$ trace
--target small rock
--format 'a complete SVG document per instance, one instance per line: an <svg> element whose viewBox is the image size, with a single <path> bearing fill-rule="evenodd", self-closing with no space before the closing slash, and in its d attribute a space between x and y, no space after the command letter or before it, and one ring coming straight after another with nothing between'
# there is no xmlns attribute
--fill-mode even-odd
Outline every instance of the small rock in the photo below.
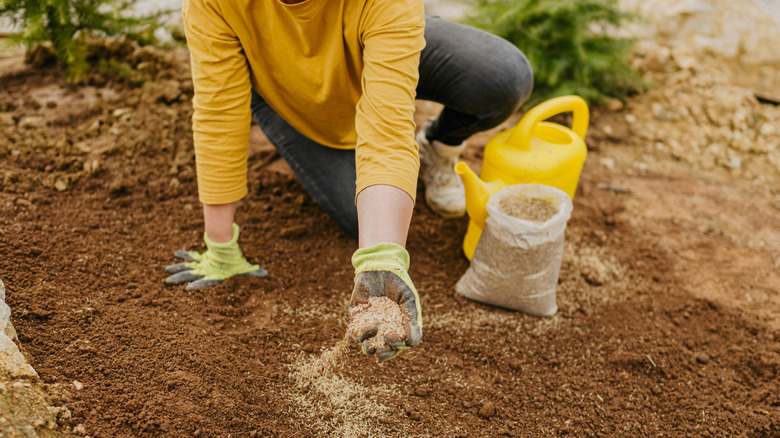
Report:
<svg viewBox="0 0 780 438"><path fill-rule="evenodd" d="M183 93L187 94L191 94L193 91L193 82L190 80L185 80L181 82L180 88Z"/></svg>
<svg viewBox="0 0 780 438"><path fill-rule="evenodd" d="M135 107L140 101L140 93L134 93L130 95L125 99L125 103L133 107Z"/></svg>
<svg viewBox="0 0 780 438"><path fill-rule="evenodd" d="M63 421L71 418L72 414L70 410L65 406L48 406L47 409L51 415L55 416L59 421Z"/></svg>
<svg viewBox="0 0 780 438"><path fill-rule="evenodd" d="M178 99L181 93L180 84L177 80L172 80L154 81L146 82L142 87L142 94L141 98L143 102L150 103L154 103L160 101L166 103L171 103ZM141 69L141 64L139 64L138 69Z"/></svg>
<svg viewBox="0 0 780 438"><path fill-rule="evenodd" d="M511 358L508 363L509 367L513 370L518 371L522 369L522 363L519 359L515 358Z"/></svg>
<svg viewBox="0 0 780 438"><path fill-rule="evenodd" d="M663 105L658 102L654 102L651 106L651 110L653 114L656 119L662 121L666 119L665 109L664 109Z"/></svg>
<svg viewBox="0 0 780 438"><path fill-rule="evenodd" d="M55 182L54 187L57 191L62 192L63 192L68 189L68 183L65 181L60 179Z"/></svg>
<svg viewBox="0 0 780 438"><path fill-rule="evenodd" d="M625 117L626 122L630 124L634 124L637 120L636 116L632 114L626 114Z"/></svg>
<svg viewBox="0 0 780 438"><path fill-rule="evenodd" d="M102 121L98 119L94 119L86 128L85 132L91 134L99 134L101 126L102 126Z"/></svg>
<svg viewBox="0 0 780 438"><path fill-rule="evenodd" d="M426 387L422 386L418 386L415 390L415 393L417 396L424 397L428 395L428 391Z"/></svg>
<svg viewBox="0 0 780 438"><path fill-rule="evenodd" d="M307 196L303 194L299 194L293 199L293 203L297 205L303 205L306 203L307 197Z"/></svg>
<svg viewBox="0 0 780 438"><path fill-rule="evenodd" d="M742 158L739 156L735 156L731 158L727 164L727 167L734 170L738 169L742 167Z"/></svg>
<svg viewBox="0 0 780 438"><path fill-rule="evenodd" d="M661 388L657 385L655 385L651 390L652 393L657 396L661 394L662 392Z"/></svg>
<svg viewBox="0 0 780 438"><path fill-rule="evenodd" d="M15 122L12 113L4 112L0 112L0 126L11 126L15 125Z"/></svg>
<svg viewBox="0 0 780 438"><path fill-rule="evenodd" d="M610 111L616 112L621 110L625 107L622 101L618 99L614 98L611 98L607 100L606 104L606 108Z"/></svg>
<svg viewBox="0 0 780 438"><path fill-rule="evenodd" d="M665 63L669 61L670 56L670 52L668 48L663 47L656 51L649 53L645 60L644 64L644 68L648 71L655 72L660 72L664 71L665 67Z"/></svg>
<svg viewBox="0 0 780 438"><path fill-rule="evenodd" d="M695 57L689 54L685 53L675 52L674 57L676 62L679 67L684 70L693 70L698 63Z"/></svg>
<svg viewBox="0 0 780 438"><path fill-rule="evenodd" d="M705 364L709 363L710 359L709 355L705 353L698 353L695 357L696 361L701 364Z"/></svg>
<svg viewBox="0 0 780 438"><path fill-rule="evenodd" d="M94 175L98 173L100 169L100 164L99 160L95 159L91 159L93 160L89 160L85 161L83 165L84 171L91 175Z"/></svg>
<svg viewBox="0 0 780 438"><path fill-rule="evenodd" d="M24 116L19 122L18 127L21 129L28 129L41 128L46 126L46 121L42 117L34 116Z"/></svg>
<svg viewBox="0 0 780 438"><path fill-rule="evenodd" d="M284 238L294 238L299 237L305 235L309 231L309 227L305 225L297 225L286 228L280 230L278 236Z"/></svg>
<svg viewBox="0 0 780 438"><path fill-rule="evenodd" d="M763 124L760 128L760 134L765 137L768 137L776 133L776 129L773 123L768 122Z"/></svg>
<svg viewBox="0 0 780 438"><path fill-rule="evenodd" d="M84 387L84 385L80 382L76 380L75 379L72 383L75 389L78 391L82 390Z"/></svg>
<svg viewBox="0 0 780 438"><path fill-rule="evenodd" d="M29 208L32 204L32 202L26 199L22 198L18 198L17 200L16 198L15 204L20 207L24 207Z"/></svg>
<svg viewBox="0 0 780 438"><path fill-rule="evenodd" d="M181 93L181 85L178 81L174 80L167 80L165 81L161 81L162 88L161 92L161 96L165 102L170 103L174 101L178 98Z"/></svg>
<svg viewBox="0 0 780 438"><path fill-rule="evenodd" d="M121 178L116 178L109 183L108 188L110 195L119 195L127 193L129 188L131 187L131 182L125 179Z"/></svg>
<svg viewBox="0 0 780 438"><path fill-rule="evenodd" d="M118 108L113 111L112 114L115 118L119 118L124 115L130 113L131 109L131 108L126 107L124 108Z"/></svg>
<svg viewBox="0 0 780 438"><path fill-rule="evenodd" d="M86 429L83 424L79 424L73 428L73 433L80 436L84 436L88 434L87 433Z"/></svg>
<svg viewBox="0 0 780 438"><path fill-rule="evenodd" d="M615 166L615 160L612 158L608 157L604 157L599 159L600 164L608 169L613 169Z"/></svg>
<svg viewBox="0 0 780 438"><path fill-rule="evenodd" d="M482 405L478 412L478 415L483 418L488 418L492 417L495 413L495 406L493 402L487 401L482 404Z"/></svg>
<svg viewBox="0 0 780 438"><path fill-rule="evenodd" d="M175 188L179 187L181 184L181 183L178 178L174 177L169 181L169 183L170 187Z"/></svg>

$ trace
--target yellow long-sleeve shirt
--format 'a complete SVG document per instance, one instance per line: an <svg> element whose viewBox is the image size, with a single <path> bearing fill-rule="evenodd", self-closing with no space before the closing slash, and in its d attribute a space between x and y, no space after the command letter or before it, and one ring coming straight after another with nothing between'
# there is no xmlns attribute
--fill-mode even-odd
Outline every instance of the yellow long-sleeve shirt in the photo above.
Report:
<svg viewBox="0 0 780 438"><path fill-rule="evenodd" d="M422 0L308 0L295 4L286 4L279 0L183 0L183 18L190 54L195 92L193 126L200 200L207 204L226 204L246 196L246 168L250 122L250 87L254 88L278 114L303 135L328 147L356 150L357 180L356 194L371 185L386 184L401 188L414 199L419 165L417 146L414 140L414 101L418 75L419 55L424 46L424 17Z"/></svg>

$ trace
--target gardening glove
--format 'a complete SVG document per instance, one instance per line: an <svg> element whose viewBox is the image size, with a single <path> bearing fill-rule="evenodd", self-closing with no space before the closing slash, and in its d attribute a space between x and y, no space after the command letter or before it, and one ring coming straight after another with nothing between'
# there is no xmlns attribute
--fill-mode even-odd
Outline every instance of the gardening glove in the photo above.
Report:
<svg viewBox="0 0 780 438"><path fill-rule="evenodd" d="M421 309L419 296L407 272L409 265L409 254L402 246L391 243L380 243L371 247L359 249L353 254L352 263L355 269L355 285L351 296L350 308L367 303L369 298L385 296L400 306L403 318L404 340L386 335L382 347L374 349L368 346L368 340L377 334L381 322L366 328L360 333L350 333L351 337L360 344L364 354L375 354L380 360L387 360L396 356L400 351L419 344L422 336L422 326Z"/></svg>
<svg viewBox="0 0 780 438"><path fill-rule="evenodd" d="M204 232L204 241L208 250L201 254L193 251L176 251L175 256L189 261L172 265L165 267L166 273L175 274L166 278L165 283L170 284L178 284L189 282L185 289L189 291L201 288L214 286L235 275L249 275L260 278L266 277L269 273L259 265L250 264L243 256L238 244L239 226L233 223L233 236L230 241L223 243L212 242Z"/></svg>

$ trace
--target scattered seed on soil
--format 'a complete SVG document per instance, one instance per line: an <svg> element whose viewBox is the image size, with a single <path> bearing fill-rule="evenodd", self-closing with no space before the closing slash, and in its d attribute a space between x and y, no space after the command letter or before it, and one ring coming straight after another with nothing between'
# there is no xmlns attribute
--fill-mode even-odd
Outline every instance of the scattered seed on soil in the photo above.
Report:
<svg viewBox="0 0 780 438"><path fill-rule="evenodd" d="M349 347L349 338L345 336L345 338L340 341L333 347L322 353L319 357L304 365L299 370L298 377L300 377L299 383L304 384L328 372L343 358Z"/></svg>
<svg viewBox="0 0 780 438"><path fill-rule="evenodd" d="M378 365L357 353L352 339L345 356L332 362L309 384L300 387L298 370L319 358L322 342L333 348L345 332L349 316L343 309L350 281L348 258L355 246L313 202L297 203L307 192L255 125L247 180L251 194L242 209L242 248L251 261L266 264L272 276L262 280L240 275L213 289L190 293L164 283L163 265L174 262L174 249L200 250L196 170L192 149L192 84L185 50L156 57L148 45L117 61L150 73L149 82L171 77L180 82L183 96L167 103L161 89L119 84L62 88L58 69L25 67L0 48L0 117L0 278L7 283L13 322L48 391L59 421L95 436L249 436L358 436L371 437L499 435L504 427L514 436L541 429L547 434L646 436L659 424L659 411L678 436L775 436L778 425L777 365L780 319L775 258L766 256L778 240L777 148L779 108L755 102L759 74L776 83L780 69L745 67L737 85L730 70L742 65L707 56L693 69L677 65L677 46L659 63L655 50L635 60L660 67L647 72L658 87L629 99L630 111L600 112L591 125L596 158L587 159L566 241L557 299L568 311L540 320L453 298L451 288L467 266L461 250L465 221L445 222L426 208L417 209L408 233L413 277L425 301L427 340L400 360ZM626 167L642 153L656 159L647 175ZM595 181L612 181L631 190L631 198L598 189ZM650 106L659 100L676 120L656 120ZM483 399L493 399L497 409L489 420L477 416ZM646 149L647 140L633 132L664 132L663 142ZM24 130L16 125L27 116L42 117L42 124ZM438 115L440 108L420 105L418 121ZM594 414L591 394L600 394L610 403ZM277 231L307 224L308 229L280 239ZM564 393L563 402L533 399L541 393ZM494 378L501 391L492 394L479 377ZM735 155L744 156L740 169L724 168ZM399 400L424 419L417 423L399 405ZM626 157L607 168L597 157ZM700 366L693 354L706 351L711 361ZM495 357L519 357L517 370ZM412 395L420 383L429 389L426 398ZM6 386L5 397L30 382ZM651 395L652 382L661 381L661 395ZM470 157L485 145L476 136ZM56 191L57 179L69 183L66 191ZM316 347L314 355L299 352L309 344ZM81 392L72 388L72 379L85 384ZM58 102L55 112L46 108L48 99ZM174 161L179 174L168 174ZM87 301L96 311L83 311Z"/></svg>
<svg viewBox="0 0 780 438"><path fill-rule="evenodd" d="M404 339L403 316L400 306L396 303L386 297L370 297L367 303L354 306L350 312L351 316L351 320L346 333L359 338L364 333L374 327L378 327L378 331L376 335L368 340L366 347L370 349L378 349L384 347L386 338Z"/></svg>
<svg viewBox="0 0 780 438"><path fill-rule="evenodd" d="M501 211L506 214L521 219L531 221L537 223L543 223L555 215L559 210L547 200L538 198L516 197L508 197L500 202L499 206Z"/></svg>

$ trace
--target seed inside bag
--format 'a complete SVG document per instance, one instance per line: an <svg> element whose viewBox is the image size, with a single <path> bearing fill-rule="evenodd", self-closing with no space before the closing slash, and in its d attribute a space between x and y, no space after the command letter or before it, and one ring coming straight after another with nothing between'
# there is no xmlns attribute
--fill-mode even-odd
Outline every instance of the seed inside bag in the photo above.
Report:
<svg viewBox="0 0 780 438"><path fill-rule="evenodd" d="M530 188L517 186L506 192L498 191L491 200L492 210L474 252L471 266L456 285L456 291L469 298L494 305L521 311L535 316L549 316L557 311L555 292L561 264L565 228L556 223L558 214L565 209L565 203L560 203L556 197L567 196L563 193L552 192L548 198L544 189ZM521 191L532 191L526 194ZM522 219L517 221L510 218Z"/></svg>
<svg viewBox="0 0 780 438"><path fill-rule="evenodd" d="M500 202L499 206L501 211L506 214L521 219L539 223L543 223L555 215L559 210L547 200L539 198L519 197L508 197Z"/></svg>

